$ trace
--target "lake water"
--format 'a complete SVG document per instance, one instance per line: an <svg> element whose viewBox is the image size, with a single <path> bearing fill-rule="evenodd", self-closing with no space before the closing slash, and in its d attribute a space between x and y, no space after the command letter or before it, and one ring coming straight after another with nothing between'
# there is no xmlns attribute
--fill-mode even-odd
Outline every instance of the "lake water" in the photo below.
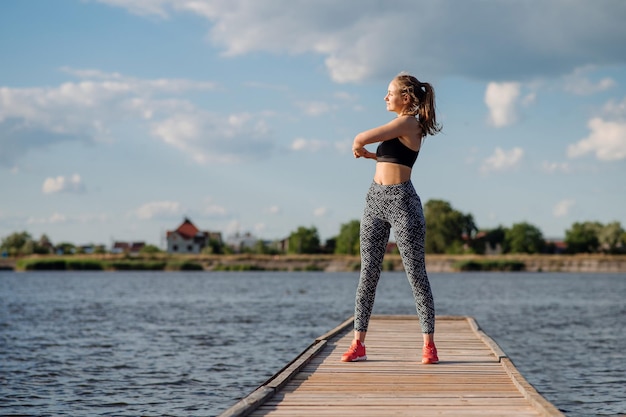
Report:
<svg viewBox="0 0 626 417"><path fill-rule="evenodd" d="M358 273L223 272L169 273L1 272L0 277L0 415L33 416L215 416L260 385L319 337L352 315ZM430 274L438 315L473 315L483 330L500 345L531 384L569 417L611 416L626 415L626 276L620 274L487 273ZM414 305L404 273L386 272L381 279L373 314L415 314Z"/></svg>

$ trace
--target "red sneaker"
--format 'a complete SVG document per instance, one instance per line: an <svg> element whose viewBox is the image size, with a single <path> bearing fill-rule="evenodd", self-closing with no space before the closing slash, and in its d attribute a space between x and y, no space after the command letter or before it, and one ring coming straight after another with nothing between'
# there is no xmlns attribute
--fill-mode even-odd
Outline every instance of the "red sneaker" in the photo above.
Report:
<svg viewBox="0 0 626 417"><path fill-rule="evenodd" d="M434 344L432 345L428 345L423 347L423 352L422 363L425 364L435 364L439 362L439 360L437 354L437 350Z"/></svg>
<svg viewBox="0 0 626 417"><path fill-rule="evenodd" d="M363 361L367 359L365 347L359 340L354 340L351 345L347 352L342 355L341 361L346 362Z"/></svg>

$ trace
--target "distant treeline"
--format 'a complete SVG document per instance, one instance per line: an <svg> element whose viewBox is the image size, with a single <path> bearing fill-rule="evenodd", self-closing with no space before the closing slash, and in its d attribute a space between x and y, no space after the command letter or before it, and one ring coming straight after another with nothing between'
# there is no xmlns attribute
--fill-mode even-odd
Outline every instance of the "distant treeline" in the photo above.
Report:
<svg viewBox="0 0 626 417"><path fill-rule="evenodd" d="M576 254L585 253L626 254L626 232L619 221L615 221L605 224L595 221L577 222L565 231L564 239L557 241L547 240L539 228L528 222L515 223L510 227L500 226L491 229L479 228L472 215L455 209L450 203L443 200L429 200L424 206L426 233L425 250L427 254L474 254L478 255L509 254ZM202 250L202 254L223 254L243 253L272 255L293 254L327 254L360 255L360 221L356 219L341 225L338 235L322 242L316 226L306 227L300 226L281 241L267 242L260 239L245 246L233 247L223 242L211 241ZM36 241L27 231L12 234L0 240L0 253L5 257L16 257L37 254L80 254L84 253L103 254L109 253L104 245L90 245L90 252L69 242L53 244L45 234ZM136 265L75 265L66 263L58 268L83 268L122 269ZM153 245L146 245L138 252L145 255L162 253L161 249ZM181 266L156 264L144 267L156 269L175 269Z"/></svg>

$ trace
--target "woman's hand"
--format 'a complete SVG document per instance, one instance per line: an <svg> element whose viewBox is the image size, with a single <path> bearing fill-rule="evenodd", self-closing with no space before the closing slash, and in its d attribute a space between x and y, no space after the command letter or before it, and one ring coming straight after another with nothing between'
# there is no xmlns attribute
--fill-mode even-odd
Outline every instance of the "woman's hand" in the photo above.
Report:
<svg viewBox="0 0 626 417"><path fill-rule="evenodd" d="M376 153L373 153L366 150L364 155L362 156L368 159L378 160L377 159Z"/></svg>
<svg viewBox="0 0 626 417"><path fill-rule="evenodd" d="M365 155L369 152L363 147L353 147L352 149L354 157L356 158L365 157Z"/></svg>
<svg viewBox="0 0 626 417"><path fill-rule="evenodd" d="M352 149L353 151L354 157L357 158L363 157L369 159L376 159L376 154L368 151L363 147L357 147Z"/></svg>

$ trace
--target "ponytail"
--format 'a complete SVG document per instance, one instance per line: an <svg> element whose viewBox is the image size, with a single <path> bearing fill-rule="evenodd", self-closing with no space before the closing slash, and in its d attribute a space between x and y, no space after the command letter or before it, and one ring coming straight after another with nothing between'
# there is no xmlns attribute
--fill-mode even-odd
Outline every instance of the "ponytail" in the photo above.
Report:
<svg viewBox="0 0 626 417"><path fill-rule="evenodd" d="M401 93L406 93L410 99L410 104L408 110L404 113L410 115L417 116L422 132L422 136L433 135L441 131L442 127L436 122L435 99L435 93L431 84L421 82L414 77L406 73L401 73L394 79L399 85Z"/></svg>

